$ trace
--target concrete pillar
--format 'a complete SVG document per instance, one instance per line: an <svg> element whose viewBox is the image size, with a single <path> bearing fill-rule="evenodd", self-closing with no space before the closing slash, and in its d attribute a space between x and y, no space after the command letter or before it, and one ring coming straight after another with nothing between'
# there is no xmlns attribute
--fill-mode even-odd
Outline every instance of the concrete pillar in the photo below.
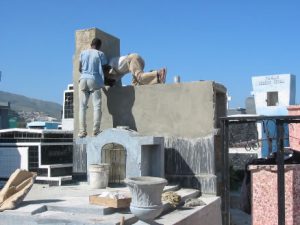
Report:
<svg viewBox="0 0 300 225"><path fill-rule="evenodd" d="M119 56L120 54L120 40L117 38L96 28L90 28L92 29L77 30L75 34L75 52L73 58L73 73L74 95L74 137L77 137L78 131L78 114L79 110L78 97L78 81L80 76L79 69L79 55L82 50L90 48L90 44L93 38L97 37L102 40L102 44L101 51L103 51L108 59L112 57ZM87 113L87 126L88 126L87 130L90 135L92 133L93 117L93 111L92 102L90 98L89 107Z"/></svg>

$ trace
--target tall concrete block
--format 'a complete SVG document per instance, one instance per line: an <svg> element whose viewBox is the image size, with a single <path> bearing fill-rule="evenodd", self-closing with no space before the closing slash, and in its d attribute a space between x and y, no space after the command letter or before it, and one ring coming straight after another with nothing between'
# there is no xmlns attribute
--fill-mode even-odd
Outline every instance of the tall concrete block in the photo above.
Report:
<svg viewBox="0 0 300 225"><path fill-rule="evenodd" d="M75 53L73 57L73 75L74 97L74 118L78 118L79 107L78 100L78 81L80 76L79 69L79 56L82 50L90 48L90 44L92 40L96 37L102 39L102 44L101 51L103 51L108 59L112 58L112 57L120 55L120 40L117 38L96 28L90 28L92 29L77 30L75 34ZM89 107L87 111L87 120L88 132L92 132L93 117L93 113L92 100L90 99L89 103ZM74 130L75 130L74 134L77 135L78 133L78 120L74 119Z"/></svg>

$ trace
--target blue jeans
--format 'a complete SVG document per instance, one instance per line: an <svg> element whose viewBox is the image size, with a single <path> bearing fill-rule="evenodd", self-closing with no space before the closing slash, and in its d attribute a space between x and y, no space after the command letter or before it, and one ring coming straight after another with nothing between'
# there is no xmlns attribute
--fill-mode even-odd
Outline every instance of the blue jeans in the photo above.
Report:
<svg viewBox="0 0 300 225"><path fill-rule="evenodd" d="M86 132L87 127L86 120L86 112L90 95L92 95L92 99L94 111L93 116L93 132L96 133L100 131L100 125L102 113L101 108L101 86L100 86L92 79L81 79L79 83L79 132Z"/></svg>

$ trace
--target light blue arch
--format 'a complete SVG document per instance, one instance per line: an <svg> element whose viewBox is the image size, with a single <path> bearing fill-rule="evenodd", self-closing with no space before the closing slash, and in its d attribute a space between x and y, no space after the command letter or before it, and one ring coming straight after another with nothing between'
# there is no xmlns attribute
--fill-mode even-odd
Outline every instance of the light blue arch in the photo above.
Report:
<svg viewBox="0 0 300 225"><path fill-rule="evenodd" d="M76 142L78 144L86 144L87 160L87 169L90 164L101 164L101 153L103 146L109 143L114 143L122 145L125 149L127 153L126 162L126 178L130 177L143 176L149 176L164 177L164 137L144 136L134 131L126 129L120 128L111 128L105 130L95 137L88 137L81 139L77 139Z"/></svg>

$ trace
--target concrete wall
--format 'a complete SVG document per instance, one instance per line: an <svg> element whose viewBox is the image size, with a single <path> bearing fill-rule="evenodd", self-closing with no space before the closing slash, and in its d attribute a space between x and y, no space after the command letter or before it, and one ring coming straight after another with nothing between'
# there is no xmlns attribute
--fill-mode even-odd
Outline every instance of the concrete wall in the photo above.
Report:
<svg viewBox="0 0 300 225"><path fill-rule="evenodd" d="M226 106L224 104L226 89L222 86L210 81L173 84L137 86L115 87L104 89L102 96L102 113L101 129L105 129L120 126L127 126L143 135L153 135L174 137L195 138L203 137L211 134L219 126L216 119L218 115L224 116L226 112ZM91 103L88 111L89 111L87 118L88 124L88 133L92 134L92 126L93 120ZM75 126L75 136L78 132L78 115L74 120ZM75 101L75 112L78 111L78 101ZM222 99L218 103L217 99ZM74 96L75 99L79 97Z"/></svg>

